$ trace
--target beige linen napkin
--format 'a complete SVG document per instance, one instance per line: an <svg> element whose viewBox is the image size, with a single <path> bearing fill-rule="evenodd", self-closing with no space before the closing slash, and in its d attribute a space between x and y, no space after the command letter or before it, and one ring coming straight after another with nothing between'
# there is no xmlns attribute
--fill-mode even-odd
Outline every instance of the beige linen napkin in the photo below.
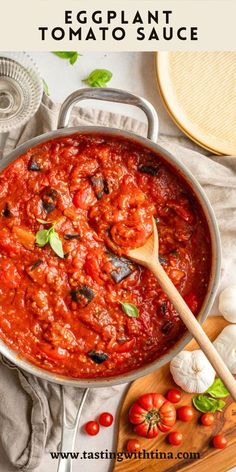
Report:
<svg viewBox="0 0 236 472"><path fill-rule="evenodd" d="M0 389L0 439L10 461L16 469L26 471L35 468L39 464L45 449L50 450L55 450L60 440L61 410L61 391L58 385L41 380L18 369L9 363L5 358L0 363L0 374L1 378ZM181 137L181 143L161 137L160 144L171 152L191 170L204 188L214 208L220 228L223 248L223 271L222 286L230 282L236 284L236 157L207 157L196 151L196 147L186 138ZM56 129L59 106L52 103L48 97L44 96L43 102L34 118L21 129L13 132L8 136L4 153L7 154L18 145L34 136ZM146 135L146 125L131 118L97 110L83 109L74 109L70 122L70 126L95 124L129 130L141 135ZM109 398L119 391L119 386L107 389L96 389L87 397L87 402L94 402L98 404L105 398ZM74 413L82 391L74 388L65 388L66 396L69 411Z"/></svg>

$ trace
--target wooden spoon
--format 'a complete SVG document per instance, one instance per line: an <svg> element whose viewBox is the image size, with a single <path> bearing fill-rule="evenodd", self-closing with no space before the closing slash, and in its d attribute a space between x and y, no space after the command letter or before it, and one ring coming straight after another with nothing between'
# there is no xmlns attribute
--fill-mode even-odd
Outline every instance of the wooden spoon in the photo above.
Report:
<svg viewBox="0 0 236 472"><path fill-rule="evenodd" d="M146 267L154 274L163 290L167 295L177 311L180 317L201 348L229 391L235 402L236 400L236 381L209 339L199 323L174 285L159 262L159 243L157 229L154 218L153 221L153 233L152 235L143 246L128 252L128 257L134 261Z"/></svg>

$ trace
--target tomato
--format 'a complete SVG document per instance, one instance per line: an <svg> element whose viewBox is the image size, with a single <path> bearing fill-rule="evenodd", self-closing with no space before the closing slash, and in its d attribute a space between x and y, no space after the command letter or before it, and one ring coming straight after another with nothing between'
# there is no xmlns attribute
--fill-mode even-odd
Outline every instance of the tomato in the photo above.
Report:
<svg viewBox="0 0 236 472"><path fill-rule="evenodd" d="M193 419L194 415L194 414L193 410L191 406L183 406L177 409L177 418L182 421L187 422L191 421Z"/></svg>
<svg viewBox="0 0 236 472"><path fill-rule="evenodd" d="M160 394L156 393L148 393L141 396L134 402L129 411L129 418L131 423L135 425L134 430L138 435L145 437L152 438L157 436L159 431L166 432L170 430L175 423L176 419L176 412L175 407Z"/></svg>
<svg viewBox="0 0 236 472"><path fill-rule="evenodd" d="M65 349L60 347L61 346L54 346L48 343L40 343L38 346L40 350L43 354L44 355L51 360L56 361L65 359L69 357L69 353L68 350Z"/></svg>
<svg viewBox="0 0 236 472"><path fill-rule="evenodd" d="M99 420L100 425L105 426L103 427L108 427L112 425L113 421L113 415L107 412L105 412L101 414L100 413Z"/></svg>
<svg viewBox="0 0 236 472"><path fill-rule="evenodd" d="M84 210L88 209L92 204L96 203L97 199L96 198L93 190L91 186L87 184L87 185L82 186L75 194L73 198L73 204L77 207L75 208L80 208Z"/></svg>
<svg viewBox="0 0 236 472"><path fill-rule="evenodd" d="M116 352L123 353L132 351L136 343L136 339L134 338L132 338L132 339L121 344L116 348Z"/></svg>
<svg viewBox="0 0 236 472"><path fill-rule="evenodd" d="M90 421L85 424L85 430L87 434L93 436L98 434L100 429L100 427L97 421Z"/></svg>
<svg viewBox="0 0 236 472"><path fill-rule="evenodd" d="M141 445L139 441L140 440L134 439L130 439L129 441L128 439L127 446L127 451L131 453L138 452L141 450Z"/></svg>
<svg viewBox="0 0 236 472"><path fill-rule="evenodd" d="M181 398L181 394L180 390L176 389L171 389L167 392L166 396L167 400L171 402L172 403L177 403L179 402Z"/></svg>
<svg viewBox="0 0 236 472"><path fill-rule="evenodd" d="M177 431L172 431L174 432L169 433L168 438L168 442L172 445L180 445L182 441L183 437L182 433L181 433Z"/></svg>
<svg viewBox="0 0 236 472"><path fill-rule="evenodd" d="M223 434L219 434L215 436L214 436L212 440L213 446L218 449L223 449L228 446L228 442L227 440Z"/></svg>
<svg viewBox="0 0 236 472"><path fill-rule="evenodd" d="M206 413L202 415L200 419L201 423L205 426L210 426L214 423L215 419L213 414L211 413Z"/></svg>

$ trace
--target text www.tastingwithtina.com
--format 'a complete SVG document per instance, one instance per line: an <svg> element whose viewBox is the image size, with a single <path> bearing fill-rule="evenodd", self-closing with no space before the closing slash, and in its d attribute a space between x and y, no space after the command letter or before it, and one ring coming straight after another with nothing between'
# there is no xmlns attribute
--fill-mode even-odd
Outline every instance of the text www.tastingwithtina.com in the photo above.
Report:
<svg viewBox="0 0 236 472"><path fill-rule="evenodd" d="M153 459L157 461L162 460L200 460L200 453L191 451L179 451L175 453L169 451L167 452L158 450L152 451L148 451L144 450L132 453L127 452L123 451L114 452L106 450L102 451L92 451L70 452L50 452L51 459L69 459L67 458L76 459L87 459L92 460L96 459L113 460L120 462L127 459L144 459L148 460Z"/></svg>

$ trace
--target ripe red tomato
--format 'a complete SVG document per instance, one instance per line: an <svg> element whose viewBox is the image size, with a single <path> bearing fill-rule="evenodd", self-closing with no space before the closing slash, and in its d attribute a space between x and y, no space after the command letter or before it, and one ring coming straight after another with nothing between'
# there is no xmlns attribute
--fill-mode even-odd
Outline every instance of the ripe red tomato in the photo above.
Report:
<svg viewBox="0 0 236 472"><path fill-rule="evenodd" d="M223 434L219 434L215 436L214 436L212 440L213 444L214 447L218 449L223 449L228 446L226 445L228 444L227 440Z"/></svg>
<svg viewBox="0 0 236 472"><path fill-rule="evenodd" d="M127 451L131 453L137 452L141 450L141 445L139 441L140 440L134 439L130 439L129 441L128 439L127 446Z"/></svg>
<svg viewBox="0 0 236 472"><path fill-rule="evenodd" d="M169 433L168 438L168 442L172 445L180 445L182 441L183 437L182 433L181 433L177 431L172 431L174 432Z"/></svg>
<svg viewBox="0 0 236 472"><path fill-rule="evenodd" d="M97 435L100 429L100 427L97 421L90 421L85 424L85 430L87 434L92 436Z"/></svg>
<svg viewBox="0 0 236 472"><path fill-rule="evenodd" d="M211 426L214 422L215 419L213 414L211 413L206 413L202 415L200 419L202 424L205 426Z"/></svg>
<svg viewBox="0 0 236 472"><path fill-rule="evenodd" d="M159 431L166 432L170 430L175 423L176 419L176 412L175 407L160 394L156 393L149 393L141 396L134 402L129 411L129 418L131 423L135 425L134 430L137 434L144 437L153 438L157 436Z"/></svg>
<svg viewBox="0 0 236 472"><path fill-rule="evenodd" d="M166 395L167 400L171 402L172 403L177 403L179 402L181 398L181 394L180 390L176 389L172 389L168 390L168 391Z"/></svg>
<svg viewBox="0 0 236 472"><path fill-rule="evenodd" d="M73 204L74 204L76 208L80 208L85 210L89 208L92 204L96 203L97 200L95 196L94 192L92 188L89 184L85 183L75 194L73 198Z"/></svg>
<svg viewBox="0 0 236 472"><path fill-rule="evenodd" d="M112 425L113 421L113 415L107 412L105 412L101 414L100 413L99 420L100 425L105 426L103 427L108 427Z"/></svg>
<svg viewBox="0 0 236 472"><path fill-rule="evenodd" d="M182 421L187 422L191 421L193 419L194 415L194 413L192 407L190 406L185 405L177 409L177 418Z"/></svg>

